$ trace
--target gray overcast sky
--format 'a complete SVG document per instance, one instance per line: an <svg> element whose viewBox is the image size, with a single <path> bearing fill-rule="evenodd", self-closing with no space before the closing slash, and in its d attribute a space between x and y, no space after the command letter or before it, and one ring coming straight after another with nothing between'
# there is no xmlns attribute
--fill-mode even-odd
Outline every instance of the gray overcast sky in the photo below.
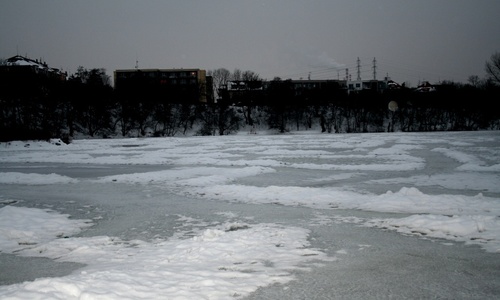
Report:
<svg viewBox="0 0 500 300"><path fill-rule="evenodd" d="M356 60L361 59L361 79L373 79L373 58L376 58L377 79L382 79L388 73L391 78L399 82L407 82L414 86L420 81L452 80L465 83L470 75L485 76L484 65L493 53L500 52L500 0L305 0L185 0L171 1L91 0L62 1L50 0L0 0L0 58L7 58L19 54L34 58L43 58L50 66L63 69L72 75L80 65L86 68L105 68L110 76L114 70L134 68L138 57L139 68L200 68L209 70L219 68L252 70L265 79L307 78L310 72L311 79L343 78L347 67L353 80L357 77Z"/></svg>

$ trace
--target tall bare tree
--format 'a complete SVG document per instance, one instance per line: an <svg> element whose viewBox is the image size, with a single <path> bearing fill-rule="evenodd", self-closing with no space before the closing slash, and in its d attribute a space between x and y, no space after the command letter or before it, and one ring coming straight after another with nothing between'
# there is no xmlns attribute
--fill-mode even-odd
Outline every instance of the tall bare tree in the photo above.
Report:
<svg viewBox="0 0 500 300"><path fill-rule="evenodd" d="M218 68L220 69L211 70L208 75L212 76L213 85L213 89L216 94L216 99L218 99L222 96L219 94L219 90L225 86L227 84L231 77L231 75L230 71L224 68Z"/></svg>
<svg viewBox="0 0 500 300"><path fill-rule="evenodd" d="M257 81L261 81L260 76L256 73L253 71L248 70L243 72L242 72L241 76L241 80L244 81L248 82Z"/></svg>
<svg viewBox="0 0 500 300"><path fill-rule="evenodd" d="M234 81L241 81L242 79L242 72L241 70L236 68L233 72L231 76L231 80Z"/></svg>
<svg viewBox="0 0 500 300"><path fill-rule="evenodd" d="M491 56L490 61L487 61L485 65L485 69L489 78L493 81L498 84L500 84L500 52L496 52Z"/></svg>

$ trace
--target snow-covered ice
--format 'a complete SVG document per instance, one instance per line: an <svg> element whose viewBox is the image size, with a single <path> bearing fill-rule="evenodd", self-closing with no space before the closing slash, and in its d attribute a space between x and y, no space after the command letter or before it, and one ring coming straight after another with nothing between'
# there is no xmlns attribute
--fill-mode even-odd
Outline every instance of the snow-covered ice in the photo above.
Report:
<svg viewBox="0 0 500 300"><path fill-rule="evenodd" d="M459 255L491 266L492 270L475 270L487 288L475 287L474 293L454 294L452 298L500 296L500 284L491 284L500 274L494 267L500 264L500 132L397 133L361 134L297 133L283 135L240 135L217 137L134 138L129 139L77 140L67 145L58 140L47 142L13 142L0 144L0 256L16 255L36 265L36 257L50 258L54 263L71 262L85 265L63 276L46 277L0 286L0 299L158 299L229 299L264 296L270 298L277 292L300 296L290 286L301 286L302 293L320 292L304 283L310 278L329 277L331 289L323 291L317 298L332 298L347 293L344 281L355 273L357 261L369 262L383 256L372 251L385 248L403 256L405 251L393 246L399 242L411 243L415 265L422 265L416 257L425 251L456 254L438 254L447 257ZM415 298L462 291L433 286ZM365 292L364 296L398 297L398 288L390 291ZM3 279L15 270L0 270ZM431 277L421 276L415 284L425 282ZM349 236L353 241L347 242L339 236ZM387 262L383 268L391 269L392 262ZM462 265L464 278L469 271ZM381 234L380 242L371 238ZM337 268L337 272L322 273ZM346 277L340 278L340 268Z"/></svg>

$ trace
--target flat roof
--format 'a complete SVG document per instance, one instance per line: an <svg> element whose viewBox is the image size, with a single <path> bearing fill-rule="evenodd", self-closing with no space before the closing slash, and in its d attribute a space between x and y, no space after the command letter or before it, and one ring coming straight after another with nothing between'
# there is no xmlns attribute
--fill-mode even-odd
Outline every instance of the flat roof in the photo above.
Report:
<svg viewBox="0 0 500 300"><path fill-rule="evenodd" d="M184 71L188 72L195 71L202 71L202 69L198 69L194 68L188 69L181 68L179 69L123 69L115 70L115 72L130 72L128 73L137 72L175 72Z"/></svg>

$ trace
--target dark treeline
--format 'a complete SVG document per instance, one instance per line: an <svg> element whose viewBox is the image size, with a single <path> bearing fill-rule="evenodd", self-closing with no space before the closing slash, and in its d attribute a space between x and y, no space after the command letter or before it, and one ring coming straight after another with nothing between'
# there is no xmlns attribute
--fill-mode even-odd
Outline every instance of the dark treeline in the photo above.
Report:
<svg viewBox="0 0 500 300"><path fill-rule="evenodd" d="M496 130L500 129L500 114L494 107L500 96L500 90L498 86L491 84L480 86L464 85L451 82L445 82L440 85L432 92L420 92L405 87L395 90L386 90L382 93L371 90L367 90L348 94L334 86L323 89L309 91L298 96L294 95L290 81L273 80L261 100L256 102L245 100L238 102L239 111L248 113L243 113L245 124L251 125L255 120L252 116L261 116L258 121L268 127L283 132L294 130L309 129L319 127L322 132L337 133L404 131L408 132L425 131ZM398 105L390 110L388 104L392 102Z"/></svg>
<svg viewBox="0 0 500 300"><path fill-rule="evenodd" d="M0 80L0 141L60 138L68 141L75 137L87 136L92 137L170 136L191 134L204 135L227 135L243 129L251 133L257 130L271 129L281 133L298 130L320 130L327 133L383 132L400 131L410 132L421 131L500 130L500 113L495 104L500 98L500 86L492 84L461 84L445 82L438 86L434 92L420 92L407 88L378 92L364 91L349 94L335 86L296 94L289 80L272 79L265 90L250 90L229 100L219 96L217 103L184 103L181 95L171 94L170 96L140 93L120 94L113 89L104 70L79 68L76 74L63 81L46 78L16 78L12 76ZM398 104L390 110L388 106L391 101Z"/></svg>

